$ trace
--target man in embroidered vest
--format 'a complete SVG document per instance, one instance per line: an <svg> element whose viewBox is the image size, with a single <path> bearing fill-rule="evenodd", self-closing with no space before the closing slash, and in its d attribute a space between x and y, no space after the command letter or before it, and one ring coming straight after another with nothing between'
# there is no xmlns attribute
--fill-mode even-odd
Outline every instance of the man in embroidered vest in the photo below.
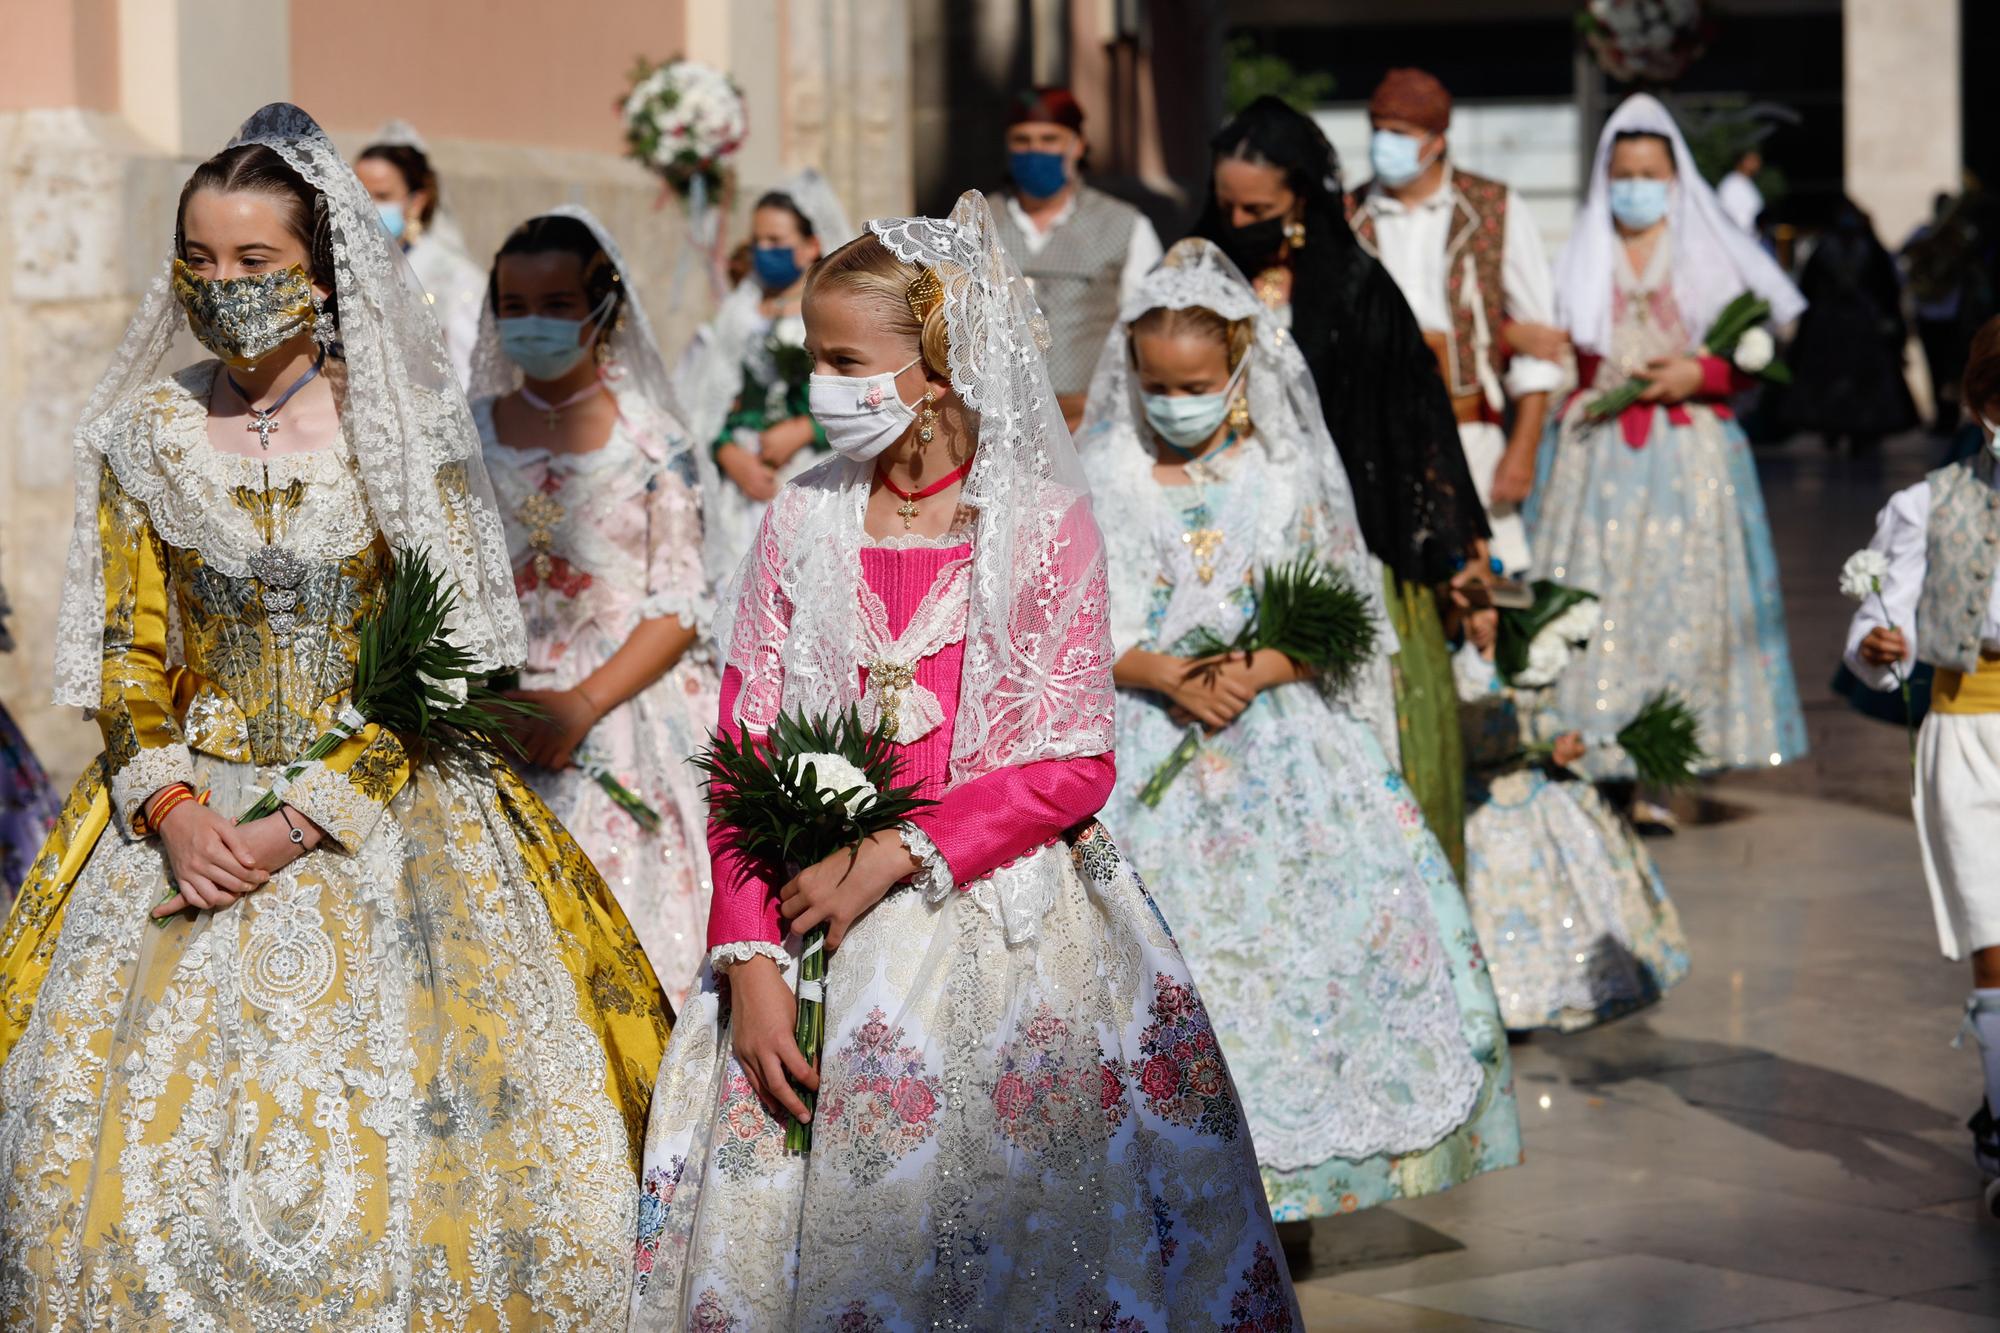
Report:
<svg viewBox="0 0 2000 1333"><path fill-rule="evenodd" d="M1084 185L1080 173L1087 147L1082 106L1066 87L1037 87L1017 96L1010 110L1006 139L1012 188L989 200L1002 242L1029 281L1050 329L1047 365L1061 408L1072 429L1079 423L1095 364L1125 293L1131 292L1164 253L1152 224L1135 207Z"/></svg>
<svg viewBox="0 0 2000 1333"><path fill-rule="evenodd" d="M1492 528L1491 552L1511 575L1527 569L1530 555L1518 508L1533 486L1535 458L1550 394L1561 385L1562 369L1552 362L1510 353L1505 327L1510 323L1553 324L1552 279L1537 229L1510 187L1452 167L1446 140L1453 100L1438 79L1418 69L1394 69L1370 98L1372 178L1350 198L1350 219L1363 248L1380 260L1403 294L1439 361L1459 421L1462 446Z"/></svg>
<svg viewBox="0 0 2000 1333"><path fill-rule="evenodd" d="M1995 490L1996 453L2000 447L2000 317L1975 335L1963 383L1963 400L1985 427L1984 445L1976 459L1951 464L1892 497L1880 515L1870 550L1852 557L1842 584L1863 597L1848 630L1846 664L1875 690L1897 690L1914 660L1935 666L1930 708L1912 747L1913 808L1942 954L1954 961L1970 956L1974 980L1963 1023L1981 1050L1986 1099L1969 1124L1989 1212L2000 1217L2000 947L2000 684L2000 491Z"/></svg>

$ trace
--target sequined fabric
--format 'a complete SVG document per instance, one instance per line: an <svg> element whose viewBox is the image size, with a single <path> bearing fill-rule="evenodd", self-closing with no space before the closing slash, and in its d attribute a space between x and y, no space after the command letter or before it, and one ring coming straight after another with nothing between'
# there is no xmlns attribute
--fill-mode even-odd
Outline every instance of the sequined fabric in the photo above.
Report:
<svg viewBox="0 0 2000 1333"><path fill-rule="evenodd" d="M275 272L228 279L208 279L195 274L182 258L172 260L171 289L185 312L190 329L200 344L233 367L249 368L272 351L315 324L312 286L304 268L296 264Z"/></svg>
<svg viewBox="0 0 2000 1333"><path fill-rule="evenodd" d="M1468 782L1466 903L1484 949L1507 1029L1581 1030L1653 1003L1686 976L1689 966L1687 944L1659 871L1628 822L1616 813L1592 784L1519 762L1522 746L1530 740L1551 741L1566 728L1551 706L1552 689L1509 689L1491 668L1469 645L1454 658L1472 772Z"/></svg>

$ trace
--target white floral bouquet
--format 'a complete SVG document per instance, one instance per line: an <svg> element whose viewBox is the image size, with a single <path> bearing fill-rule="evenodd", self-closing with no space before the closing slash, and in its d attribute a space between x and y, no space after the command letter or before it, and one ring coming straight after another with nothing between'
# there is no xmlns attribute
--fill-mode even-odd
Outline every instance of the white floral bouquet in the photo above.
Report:
<svg viewBox="0 0 2000 1333"><path fill-rule="evenodd" d="M1779 384L1791 383L1790 367L1775 357L1776 342L1767 325L1773 311L1768 300L1746 291L1733 298L1718 315L1701 342L1702 352L1729 360L1742 373ZM1650 384L1646 379L1634 375L1618 387L1585 404L1585 418L1595 421L1616 416L1637 403Z"/></svg>
<svg viewBox="0 0 2000 1333"><path fill-rule="evenodd" d="M1523 608L1501 608L1495 654L1496 670L1509 687L1540 688L1554 683L1598 628L1597 597L1589 592L1543 579L1532 584L1533 604Z"/></svg>
<svg viewBox="0 0 2000 1333"><path fill-rule="evenodd" d="M703 774L711 811L742 853L761 863L776 881L843 851L856 855L862 842L874 833L896 828L934 801L918 796L919 783L902 783L902 756L890 740L864 726L855 707L828 719L780 714L766 737L738 739L719 731L691 762ZM809 931L799 961L795 1038L805 1059L817 1068L824 1036L825 926ZM810 1149L810 1125L793 1120L787 1125L787 1149L802 1152ZM798 1089L809 1111L815 1104L814 1092Z"/></svg>
<svg viewBox="0 0 2000 1333"><path fill-rule="evenodd" d="M747 134L747 114L742 94L725 72L700 62L677 58L655 66L642 58L634 69L632 86L621 107L629 155L659 176L679 194L705 206L708 197L720 189Z"/></svg>
<svg viewBox="0 0 2000 1333"><path fill-rule="evenodd" d="M1666 83L1680 77L1704 51L1715 27L1702 0L1589 0L1577 17L1577 25L1597 62L1606 73L1621 82Z"/></svg>

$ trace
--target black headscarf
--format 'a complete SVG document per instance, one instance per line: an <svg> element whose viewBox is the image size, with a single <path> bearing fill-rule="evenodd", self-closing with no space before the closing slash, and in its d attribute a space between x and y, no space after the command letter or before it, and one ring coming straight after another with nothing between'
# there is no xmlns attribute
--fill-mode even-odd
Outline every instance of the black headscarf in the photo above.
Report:
<svg viewBox="0 0 2000 1333"><path fill-rule="evenodd" d="M1323 411L1353 488L1361 531L1371 551L1405 582L1440 583L1450 578L1470 544L1490 532L1465 459L1448 391L1405 299L1382 266L1359 247L1346 219L1336 154L1315 122L1277 98L1265 95L1252 103L1209 142L1217 159L1236 158L1279 168L1304 207L1305 242L1291 250L1293 334L1315 380ZM1195 233L1215 241L1244 272L1254 275L1277 259L1282 223L1232 227L1218 204L1213 179Z"/></svg>

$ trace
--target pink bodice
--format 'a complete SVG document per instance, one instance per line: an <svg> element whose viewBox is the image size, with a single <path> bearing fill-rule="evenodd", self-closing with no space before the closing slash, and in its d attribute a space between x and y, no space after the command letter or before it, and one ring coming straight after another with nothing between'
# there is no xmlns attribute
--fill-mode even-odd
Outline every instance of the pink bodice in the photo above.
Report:
<svg viewBox="0 0 2000 1333"><path fill-rule="evenodd" d="M934 842L961 888L985 876L995 869L1049 843L1102 808L1116 783L1113 755L1035 761L990 772L947 792L954 725L959 706L964 640L960 637L917 664L915 681L936 695L945 719L941 726L902 749L905 777L919 781L923 796L940 801L911 820ZM715 872L709 927L709 947L748 941L780 943L784 933L776 907L775 888L759 867L734 852L727 829L711 820L708 834ZM892 636L904 632L946 566L969 557L969 545L862 548L863 579L882 603ZM741 734L733 715L743 679L733 666L723 676L719 727L733 735ZM866 668L858 668L865 687Z"/></svg>

